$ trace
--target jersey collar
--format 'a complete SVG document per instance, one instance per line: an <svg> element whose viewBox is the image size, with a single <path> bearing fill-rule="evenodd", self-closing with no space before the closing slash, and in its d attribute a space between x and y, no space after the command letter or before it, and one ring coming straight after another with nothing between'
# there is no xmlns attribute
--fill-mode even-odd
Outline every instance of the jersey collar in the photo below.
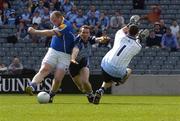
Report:
<svg viewBox="0 0 180 121"><path fill-rule="evenodd" d="M129 35L126 36L131 39L136 40L136 38Z"/></svg>

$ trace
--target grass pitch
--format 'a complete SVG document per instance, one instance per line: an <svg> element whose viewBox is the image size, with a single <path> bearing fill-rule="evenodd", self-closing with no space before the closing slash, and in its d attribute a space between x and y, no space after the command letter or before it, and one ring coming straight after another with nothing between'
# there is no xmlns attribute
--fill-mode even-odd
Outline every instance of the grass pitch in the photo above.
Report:
<svg viewBox="0 0 180 121"><path fill-rule="evenodd" d="M18 94L20 95L8 95L0 94L0 121L180 121L180 97L176 96L121 96L103 95L100 105L89 104L85 96L83 95L58 95L56 96L53 104L38 104L35 96L29 96Z"/></svg>

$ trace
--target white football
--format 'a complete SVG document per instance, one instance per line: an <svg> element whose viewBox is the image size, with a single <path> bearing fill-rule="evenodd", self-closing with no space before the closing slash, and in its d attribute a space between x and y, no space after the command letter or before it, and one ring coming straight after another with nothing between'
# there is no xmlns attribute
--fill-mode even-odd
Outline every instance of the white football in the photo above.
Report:
<svg viewBox="0 0 180 121"><path fill-rule="evenodd" d="M50 95L46 92L39 92L37 96L37 99L40 104L48 103L50 98Z"/></svg>

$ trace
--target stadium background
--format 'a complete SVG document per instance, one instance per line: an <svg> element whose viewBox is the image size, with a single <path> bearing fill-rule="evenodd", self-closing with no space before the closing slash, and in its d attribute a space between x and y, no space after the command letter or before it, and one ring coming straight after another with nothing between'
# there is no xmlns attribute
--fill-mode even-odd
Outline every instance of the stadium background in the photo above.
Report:
<svg viewBox="0 0 180 121"><path fill-rule="evenodd" d="M14 57L17 56L22 63L24 68L20 75L27 76L32 75L40 68L41 61L47 51L50 38L34 37L26 37L29 35L23 31L24 36L18 36L19 32L20 24L26 23L25 30L27 30L27 27L33 25L32 20L35 12L36 7L31 4L40 4L40 1L36 0L9 0L8 3L11 7L5 10L4 11L4 16L8 16L7 17L0 26L0 63L5 65L7 68L11 63ZM180 72L180 61L179 63L180 55L180 51L170 51L170 49L165 49L153 47L147 48L146 45L146 41L142 42L143 47L142 51L135 57L134 57L129 66L133 69L134 76L139 76L143 75L144 78L139 79L135 80L132 77L129 82L123 86L132 85L129 83L134 83L147 87L151 84L151 87L161 90L161 86L157 86L158 82L163 83L164 78L158 78L159 76L164 77L171 82L172 87L178 83L178 75ZM171 24L173 19L176 19L179 24L180 22L180 10L178 9L180 5L180 0L144 0L144 6L139 6L141 8L137 9L132 7L138 7L138 6L133 6L134 4L132 0L69 0L74 4L83 11L83 15L87 18L87 14L89 10L90 5L95 5L96 9L101 13L105 12L105 14L109 19L113 16L115 11L118 10L120 11L125 20L125 24L128 24L129 19L132 15L137 14L141 16L148 14L152 9L152 5L160 5L161 11L160 18L164 20L166 26L169 27ZM112 38L112 39L108 46L106 45L96 47L92 48L93 55L90 62L91 77L93 78L93 75L98 75L101 73L100 66L101 59L110 48L113 42L114 34L119 29L110 27L104 28L101 26L99 31L102 31L101 34L106 34ZM20 77L16 74L10 73L10 70L2 70L1 73L2 77L10 78L11 77ZM141 28L153 29L154 23L151 23L144 19L140 27ZM24 20L22 15L26 9L30 9L30 21ZM178 88L171 92L171 87L170 85L164 89L168 92L164 94L179 94ZM38 24L38 28L42 29L51 27L51 24L47 22L47 25ZM63 12L65 16L69 10L65 8L63 10L63 5L59 4L59 9ZM47 7L55 3L58 5L56 0L52 0L51 2L47 2L44 6ZM157 81L148 84L147 82L142 80L147 80L151 82L151 78L152 79ZM101 79L100 81L92 80L95 81L95 85L99 85L102 81ZM127 88L133 93L134 87ZM162 94L157 89L157 93L148 93L151 94ZM40 17L44 19L47 17L45 15ZM67 6L71 6L71 3L68 3ZM1 83L4 81L0 77ZM128 94L126 90L123 94ZM59 0L59 3L64 1ZM172 76L174 80L172 82ZM120 94L119 92L114 94ZM14 18L12 15L15 14ZM132 80L136 82L130 81ZM146 88L142 89L146 90Z"/></svg>

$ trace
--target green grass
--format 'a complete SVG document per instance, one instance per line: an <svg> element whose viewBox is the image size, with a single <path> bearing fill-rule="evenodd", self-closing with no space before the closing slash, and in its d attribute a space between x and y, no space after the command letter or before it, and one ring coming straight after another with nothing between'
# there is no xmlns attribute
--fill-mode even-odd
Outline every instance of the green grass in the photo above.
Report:
<svg viewBox="0 0 180 121"><path fill-rule="evenodd" d="M0 95L0 121L180 121L180 97L176 96L118 96L104 95L99 105L95 105L87 103L87 98L83 95L60 95L56 96L53 104L38 104L35 96L27 96L19 94L20 95L6 95L2 94L4 95Z"/></svg>

